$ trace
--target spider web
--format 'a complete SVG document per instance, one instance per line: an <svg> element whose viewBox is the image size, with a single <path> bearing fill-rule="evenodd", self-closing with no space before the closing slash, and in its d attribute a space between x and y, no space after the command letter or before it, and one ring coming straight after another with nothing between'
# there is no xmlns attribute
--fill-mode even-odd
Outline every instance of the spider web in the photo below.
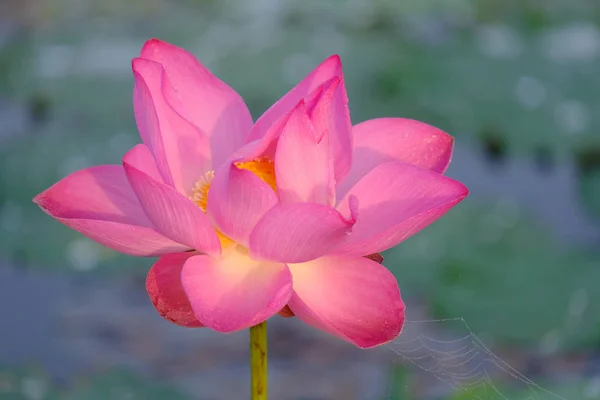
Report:
<svg viewBox="0 0 600 400"><path fill-rule="evenodd" d="M515 393L519 393L518 400L567 400L535 383L493 353L471 329L463 318L450 318L448 319L407 321L404 330L397 340L386 345L387 349L393 352L421 372L427 382L419 385L415 399L438 398L452 394L456 397L449 398L464 400L516 400ZM436 339L431 336L439 337L441 332L447 331L449 324L456 325L456 332L465 332L464 336L457 338L455 333L446 339ZM390 386L389 400L395 400Z"/></svg>

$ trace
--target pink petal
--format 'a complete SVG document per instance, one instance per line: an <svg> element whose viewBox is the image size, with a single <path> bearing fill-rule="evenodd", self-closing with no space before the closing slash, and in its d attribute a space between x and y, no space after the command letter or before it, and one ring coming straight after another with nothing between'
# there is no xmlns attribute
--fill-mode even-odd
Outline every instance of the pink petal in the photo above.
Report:
<svg viewBox="0 0 600 400"><path fill-rule="evenodd" d="M266 157L273 158L279 138L290 117L299 104L304 101L308 115L315 126L316 132L319 142L324 141L330 149L333 159L333 169L336 179L341 179L348 171L351 158L351 141L349 111L347 107L347 100L342 78L333 77L318 86L303 99L299 100L294 106L285 112L262 132L260 137L255 138L251 135L252 140L234 154L230 159L236 161L250 161L259 157Z"/></svg>
<svg viewBox="0 0 600 400"><path fill-rule="evenodd" d="M215 255L220 253L220 244L217 235L208 218L200 208L189 199L185 197L169 186L156 181L143 172L124 162L124 168L132 188L146 214L158 231L171 239L202 252Z"/></svg>
<svg viewBox="0 0 600 400"><path fill-rule="evenodd" d="M212 151L213 169L217 168L224 160L243 144L253 124L252 118L242 98L230 87L216 77L189 52L172 45L153 38L144 45L140 57L160 63L164 68L168 77L163 90L166 100L179 114L192 123L208 136Z"/></svg>
<svg viewBox="0 0 600 400"><path fill-rule="evenodd" d="M208 195L208 213L220 231L233 240L247 246L250 233L260 218L277 203L277 197L274 190L266 183L249 171L237 169L233 164L222 168L216 173L211 185Z"/></svg>
<svg viewBox="0 0 600 400"><path fill-rule="evenodd" d="M134 109L139 131L144 142L151 150L153 154L164 181L178 189L181 193L189 194L195 182L209 170L211 164L209 138L192 124L180 116L166 101L163 93L164 87L169 85L164 69L159 63L139 58L132 61L133 69L136 81L134 92Z"/></svg>
<svg viewBox="0 0 600 400"><path fill-rule="evenodd" d="M160 234L154 228L137 226L115 222L89 219L73 219L53 217L58 221L72 229L101 244L113 250L129 255L141 257L154 257L169 253L185 251L189 249L188 246L175 242Z"/></svg>
<svg viewBox="0 0 600 400"><path fill-rule="evenodd" d="M274 159L279 138L283 130L283 129L291 115L291 111L290 111L268 128L262 137L246 144L235 152L228 160L228 162L247 162L264 157Z"/></svg>
<svg viewBox="0 0 600 400"><path fill-rule="evenodd" d="M267 110L257 121L248 137L248 142L254 141L262 137L271 125L295 107L299 101L305 98L312 92L325 82L334 77L342 77L342 66L341 61L338 55L332 55L318 66L299 83Z"/></svg>
<svg viewBox="0 0 600 400"><path fill-rule="evenodd" d="M334 205L334 190L335 182L328 138L321 132L316 131L306 112L306 107L302 101L292 113L284 127L278 143L275 158L275 166L278 194L280 201L285 203L298 202L311 202L329 205Z"/></svg>
<svg viewBox="0 0 600 400"><path fill-rule="evenodd" d="M292 292L292 279L288 268L283 264L256 261L249 258L247 253L237 250L228 252L220 259L215 259L205 255L194 256L186 261L181 274L182 283L196 317L206 326L221 332L229 332L247 328L262 322L279 311L287 304Z"/></svg>
<svg viewBox="0 0 600 400"><path fill-rule="evenodd" d="M230 160L237 161L249 161L261 157L265 157L274 158L279 138L289 119L301 102L305 102L307 109L310 109L311 119L313 112L319 117L314 119L319 125L320 133L319 138L328 128L327 119L323 117L326 113L313 111L330 108L324 106L326 102L320 100L331 99L334 89L339 86L340 78L333 77L317 87L306 97L306 101L302 98L292 108L288 110L262 132L260 137L248 142L244 146L234 153ZM329 143L329 134L325 136ZM324 92L328 93L325 96Z"/></svg>
<svg viewBox="0 0 600 400"><path fill-rule="evenodd" d="M297 317L310 325L341 338L362 348L368 348L391 341L398 336L403 326L405 305L401 299L396 279L386 268L374 261L362 257L328 256L303 264L293 264L289 266L292 273L294 292L289 303L290 308Z"/></svg>
<svg viewBox="0 0 600 400"><path fill-rule="evenodd" d="M104 165L81 170L71 174L35 197L33 201L41 207L43 211L67 226L108 247L124 253L139 256L154 256L175 251L183 251L188 248L159 234L146 216L134 193L130 187L122 167L114 165Z"/></svg>
<svg viewBox="0 0 600 400"><path fill-rule="evenodd" d="M383 251L396 245L427 226L445 213L468 195L468 189L461 183L429 170L400 162L390 162L378 166L371 171L352 188L338 206L341 213L347 212L353 208L352 199L354 195L358 200L358 216L353 231L348 240L339 248L335 250L336 253L362 256Z"/></svg>
<svg viewBox="0 0 600 400"><path fill-rule="evenodd" d="M347 174L350 169L352 157L352 130L347 96L343 78L337 77L328 81L321 86L321 90L316 90L307 97L306 102L310 117L318 133L326 133L331 151L331 155L333 159L333 168L336 181L341 181Z"/></svg>
<svg viewBox="0 0 600 400"><path fill-rule="evenodd" d="M250 236L250 253L252 258L282 262L294 263L310 261L323 255L347 239L355 220L346 220L339 212L332 208L324 205L312 203L291 203L278 205L268 212L258 223Z"/></svg>
<svg viewBox="0 0 600 400"><path fill-rule="evenodd" d="M348 190L365 175L376 166L386 162L399 161L419 166L442 174L449 164L451 158L453 145L453 137L434 127L418 121L400 118L381 118L365 121L353 127L354 145L352 167L347 177L338 185L337 192L339 197L343 197Z"/></svg>
<svg viewBox="0 0 600 400"><path fill-rule="evenodd" d="M125 154L122 161L143 172L158 182L164 183L164 182L156 164L156 162L149 148L143 144L138 144Z"/></svg>
<svg viewBox="0 0 600 400"><path fill-rule="evenodd" d="M202 327L203 325L198 321L193 312L189 301L181 283L181 273L184 263L196 253L187 252L185 253L176 253L164 255L153 266L148 273L146 281L146 289L155 308L160 315L167 320L177 325L185 327Z"/></svg>

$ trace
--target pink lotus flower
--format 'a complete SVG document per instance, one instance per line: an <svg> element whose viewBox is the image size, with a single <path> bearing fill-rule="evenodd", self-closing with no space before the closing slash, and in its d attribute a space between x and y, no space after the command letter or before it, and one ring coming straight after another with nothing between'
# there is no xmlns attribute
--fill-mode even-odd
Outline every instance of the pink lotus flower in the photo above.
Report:
<svg viewBox="0 0 600 400"><path fill-rule="evenodd" d="M326 60L254 122L241 96L201 65L190 53L158 40L149 40L133 63L135 117L143 141L125 154L122 165L102 165L72 173L33 199L51 217L114 250L137 256L161 256L147 276L147 290L158 312L173 323L190 327L205 326L224 333L251 327L279 312L291 312L307 323L364 348L393 340L402 329L405 308L394 276L378 262L364 257L391 248L431 223L468 195L465 186L442 175L451 159L453 139L442 131L416 121L395 118L370 120L351 127L340 59L335 55Z"/></svg>

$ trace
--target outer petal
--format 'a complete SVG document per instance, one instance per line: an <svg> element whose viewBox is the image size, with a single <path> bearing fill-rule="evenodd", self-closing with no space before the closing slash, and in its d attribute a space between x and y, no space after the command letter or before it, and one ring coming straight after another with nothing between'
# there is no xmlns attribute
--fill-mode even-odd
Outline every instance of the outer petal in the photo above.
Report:
<svg viewBox="0 0 600 400"><path fill-rule="evenodd" d="M136 82L134 92L134 109L139 131L144 142L152 151L160 172L165 182L177 188L181 193L189 194L195 181L210 169L211 162L209 141L207 136L192 124L180 116L166 101L163 93L165 87L170 84L160 63L138 58L133 60L132 64Z"/></svg>
<svg viewBox="0 0 600 400"><path fill-rule="evenodd" d="M158 182L164 183L161 175L151 151L145 144L138 144L125 154L122 161L143 172Z"/></svg>
<svg viewBox="0 0 600 400"><path fill-rule="evenodd" d="M374 261L360 257L332 256L317 259L308 263L288 265L293 275L294 292L288 305L296 316L310 325L339 337L362 348L373 347L390 341L398 336L403 326L405 306L401 299L399 289L395 278L386 268Z"/></svg>
<svg viewBox="0 0 600 400"><path fill-rule="evenodd" d="M228 165L220 169L215 175L208 194L208 202L207 206L209 215L214 221L219 230L232 239L247 246L250 234L252 230L263 215L277 203L277 197L273 189L250 171L238 169L235 165Z"/></svg>
<svg viewBox="0 0 600 400"><path fill-rule="evenodd" d="M312 203L295 203L291 204L282 204L275 207L264 216L258 223L250 236L250 253L252 258L257 259L296 263L309 261L319 257L328 252L345 240L352 229L354 218L347 220L336 210L324 205Z"/></svg>
<svg viewBox="0 0 600 400"><path fill-rule="evenodd" d="M352 199L354 195L358 200L358 217L352 233L344 244L335 250L336 253L358 255L362 256L383 251L392 247L419 231L440 217L468 195L468 189L461 183L431 171L400 162L391 162L380 165L371 171L352 188L337 207L343 213L353 208Z"/></svg>
<svg viewBox="0 0 600 400"><path fill-rule="evenodd" d="M156 181L143 172L124 162L124 167L130 183L143 209L158 231L173 240L202 252L215 255L220 253L220 245L219 240L208 218L201 209L190 200L168 186Z"/></svg>
<svg viewBox="0 0 600 400"><path fill-rule="evenodd" d="M181 271L186 260L195 255L194 253L180 253L168 254L162 257L153 266L148 273L146 281L146 288L152 302L158 313L167 320L177 325L188 327L202 327L203 325L198 321L193 312L190 304L181 282Z"/></svg>
<svg viewBox="0 0 600 400"><path fill-rule="evenodd" d="M131 189L121 166L104 165L78 171L68 176L37 196L32 200L48 214L67 226L108 247L121 252L138 256L154 256L175 251L185 251L188 247L174 242L156 231L144 213L134 193Z"/></svg>
<svg viewBox="0 0 600 400"><path fill-rule="evenodd" d="M287 121L284 127L278 143L275 158L276 179L279 199L282 203L301 202L311 202L329 205L334 205L334 190L335 182L330 154L329 143L324 133L316 131L306 111L305 102L300 102Z"/></svg>
<svg viewBox="0 0 600 400"><path fill-rule="evenodd" d="M190 53L180 48L153 38L144 45L140 57L160 63L164 68L168 77L163 90L166 100L179 114L192 123L208 136L212 150L213 168L217 167L235 150L241 147L253 124L252 118L242 98L230 87L216 77Z"/></svg>
<svg viewBox="0 0 600 400"><path fill-rule="evenodd" d="M380 164L392 161L401 161L440 173L444 172L449 164L451 158L453 146L453 137L434 127L418 121L400 118L381 118L365 121L353 127L354 142L352 167L347 177L338 186L337 191L339 198L343 197L350 188L372 169Z"/></svg>
<svg viewBox="0 0 600 400"><path fill-rule="evenodd" d="M231 251L219 260L203 255L192 257L185 262L181 275L182 283L195 315L204 325L220 332L230 332L250 327L264 321L279 311L287 304L292 292L292 279L288 268L283 264L253 261L246 253L239 251Z"/></svg>

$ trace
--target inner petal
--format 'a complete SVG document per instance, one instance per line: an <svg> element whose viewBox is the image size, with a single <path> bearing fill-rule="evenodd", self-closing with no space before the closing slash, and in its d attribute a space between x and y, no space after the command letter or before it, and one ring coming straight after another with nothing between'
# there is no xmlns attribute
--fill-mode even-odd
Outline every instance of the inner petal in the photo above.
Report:
<svg viewBox="0 0 600 400"><path fill-rule="evenodd" d="M235 163L235 166L240 169L249 171L265 182L276 192L276 181L274 163L269 157L262 157L251 161ZM207 210L208 196L215 172L212 170L208 172L195 183L189 198L202 209L206 213ZM216 229L217 234L221 243L223 249L231 247L237 243Z"/></svg>

